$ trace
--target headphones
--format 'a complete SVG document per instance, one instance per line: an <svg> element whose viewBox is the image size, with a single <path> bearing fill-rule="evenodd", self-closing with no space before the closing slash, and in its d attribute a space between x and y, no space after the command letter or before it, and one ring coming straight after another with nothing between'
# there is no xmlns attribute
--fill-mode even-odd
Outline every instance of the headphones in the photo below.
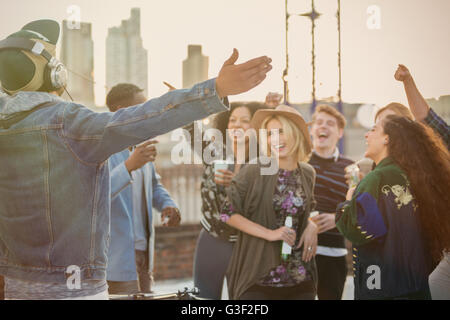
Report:
<svg viewBox="0 0 450 320"><path fill-rule="evenodd" d="M28 39L24 38L10 38L0 41L0 51L5 50L17 49L18 50L24 50L45 58L47 62L44 72L44 86L46 91L57 91L62 88L65 88L67 81L67 70L65 66L59 60L54 57L47 51L42 43Z"/></svg>

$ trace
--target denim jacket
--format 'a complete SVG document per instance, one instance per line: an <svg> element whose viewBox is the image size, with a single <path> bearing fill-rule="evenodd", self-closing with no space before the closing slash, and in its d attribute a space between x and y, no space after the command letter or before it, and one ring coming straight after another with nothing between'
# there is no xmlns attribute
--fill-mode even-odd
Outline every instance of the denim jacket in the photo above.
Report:
<svg viewBox="0 0 450 320"><path fill-rule="evenodd" d="M51 94L39 92L20 92L13 96L0 96L0 123L5 118L28 111L45 102L54 101L55 105L36 111L7 129L0 127L0 275L32 281L65 283L74 265L79 268L82 281L87 279L106 280L107 255L109 246L110 214L110 176L107 160L111 155L156 136L165 133L214 113L227 110L215 91L215 79L195 85L190 89L173 91L140 105L120 110L114 113L96 113L78 104L64 101Z"/></svg>
<svg viewBox="0 0 450 320"><path fill-rule="evenodd" d="M153 164L149 162L139 169L143 177L143 193L141 199L135 199L132 190L132 184L133 180L126 167L125 162L131 154L127 149L110 157L109 162L111 181L111 237L108 257L107 276L107 280L114 281L130 281L137 280L137 276L135 258L135 242L133 226L133 201L141 201L146 207L148 226L147 226L149 237L148 239L149 271L153 271L154 241L155 237L153 207L161 212L165 207L177 207L167 191L160 182L160 177L157 173Z"/></svg>

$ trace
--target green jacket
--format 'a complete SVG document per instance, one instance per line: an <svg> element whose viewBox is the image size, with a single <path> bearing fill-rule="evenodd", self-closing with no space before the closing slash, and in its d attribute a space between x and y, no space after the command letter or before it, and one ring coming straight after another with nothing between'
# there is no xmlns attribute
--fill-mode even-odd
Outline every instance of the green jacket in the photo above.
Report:
<svg viewBox="0 0 450 320"><path fill-rule="evenodd" d="M420 292L428 292L428 276L431 272L432 262L425 240L419 217L419 211L427 208L418 208L410 189L410 184L405 173L389 157L382 160L358 185L351 200L338 205L336 219L337 228L353 245L353 258L355 282L355 299L381 299L398 297ZM379 276L378 281L373 277L377 271Z"/></svg>

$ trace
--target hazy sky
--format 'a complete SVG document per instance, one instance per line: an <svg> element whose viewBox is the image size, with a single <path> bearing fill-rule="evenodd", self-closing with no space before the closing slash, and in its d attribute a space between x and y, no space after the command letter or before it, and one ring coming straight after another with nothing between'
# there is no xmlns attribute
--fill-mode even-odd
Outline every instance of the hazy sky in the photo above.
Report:
<svg viewBox="0 0 450 320"><path fill-rule="evenodd" d="M78 5L81 9L81 21L93 23L93 33L95 56L96 101L100 104L104 103L105 63L105 44L108 27L120 25L122 19L129 19L131 7L141 7L142 31L144 46L149 52L149 92L151 96L157 96L167 92L162 80L180 87L182 82L182 61L187 57L187 44L202 44L204 54L210 57L209 77L215 77L234 47L240 51L240 62L261 55L269 55L273 60L273 69L264 83L251 92L232 98L232 100L264 100L265 94L270 91L282 92L283 87L281 77L285 61L284 0L38 0L0 0L2 8L0 18L0 38L4 38L30 21L42 18L51 18L60 21L68 18L67 6ZM348 102L365 102L383 105L391 101L406 102L402 86L394 80L393 75L398 63L406 64L412 72L420 89L426 97L436 97L450 93L450 0L341 0L342 12L342 27L343 99ZM317 74L317 96L321 98L336 95L338 85L337 60L337 35L336 18L337 0L316 0L316 9L323 14L317 22L316 36ZM290 96L292 102L310 101L311 94L311 23L307 18L294 16L290 20L289 46L290 62ZM371 4L380 7L380 29L370 30L366 21L372 17L366 11ZM310 11L311 0L290 0L289 11L294 14Z"/></svg>

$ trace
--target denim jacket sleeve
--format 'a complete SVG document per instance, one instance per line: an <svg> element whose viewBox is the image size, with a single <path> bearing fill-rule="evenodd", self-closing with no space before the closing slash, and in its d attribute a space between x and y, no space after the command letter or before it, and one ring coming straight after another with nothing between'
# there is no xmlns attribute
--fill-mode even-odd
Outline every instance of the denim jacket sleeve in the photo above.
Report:
<svg viewBox="0 0 450 320"><path fill-rule="evenodd" d="M107 112L103 113L96 113L82 106L75 104L68 104L63 110L63 135L67 145L78 160L89 165L96 165L105 161L109 156L126 148L132 146L159 135L166 133L212 114L229 109L220 100L215 89L215 78L196 85L190 89L186 89L171 91L160 97L148 101L143 104L119 110L114 113Z"/></svg>
<svg viewBox="0 0 450 320"><path fill-rule="evenodd" d="M153 197L152 204L154 208L161 212L164 208L169 207L173 207L177 208L177 206L173 200L172 199L169 193L160 182L160 177L158 173L156 171L154 166L152 166L152 179Z"/></svg>

